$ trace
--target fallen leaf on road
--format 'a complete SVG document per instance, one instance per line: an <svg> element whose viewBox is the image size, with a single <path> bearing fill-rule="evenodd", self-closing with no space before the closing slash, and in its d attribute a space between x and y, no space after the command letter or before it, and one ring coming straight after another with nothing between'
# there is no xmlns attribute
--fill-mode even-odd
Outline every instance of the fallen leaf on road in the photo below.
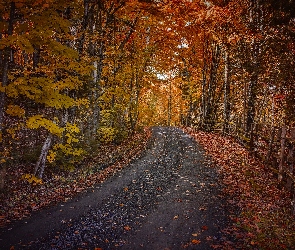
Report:
<svg viewBox="0 0 295 250"><path fill-rule="evenodd" d="M201 243L201 241L199 240L194 239L190 242L192 242L192 244L197 245Z"/></svg>

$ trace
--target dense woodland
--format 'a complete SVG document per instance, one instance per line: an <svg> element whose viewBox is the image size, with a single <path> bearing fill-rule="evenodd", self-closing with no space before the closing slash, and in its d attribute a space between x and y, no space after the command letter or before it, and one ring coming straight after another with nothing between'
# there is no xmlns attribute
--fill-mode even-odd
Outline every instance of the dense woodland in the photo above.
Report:
<svg viewBox="0 0 295 250"><path fill-rule="evenodd" d="M72 0L0 0L0 228L16 219L27 217L31 212L68 199L72 196L104 180L124 166L144 148L151 133L149 126L181 126L199 142L220 168L220 181L225 187L224 192L233 208L238 206L240 215L230 215L234 226L227 231L229 235L242 242L241 249L294 249L294 236L295 192L294 185L295 123L295 1L291 0ZM229 239L221 249L238 249Z"/></svg>
<svg viewBox="0 0 295 250"><path fill-rule="evenodd" d="M210 1L200 0L116 0L112 1L98 0L2 0L0 4L0 80L0 139L1 185L3 189L8 167L19 162L31 163L31 175L27 175L28 180L38 182L48 167L56 167L71 170L98 145L120 142L145 126L158 125L190 126L206 131L219 131L235 137L252 151L257 153L259 144L269 145L264 158L271 156L275 146L275 137L282 134L277 128L282 128L286 136L295 124L295 64L295 3L291 0L214 0Z"/></svg>

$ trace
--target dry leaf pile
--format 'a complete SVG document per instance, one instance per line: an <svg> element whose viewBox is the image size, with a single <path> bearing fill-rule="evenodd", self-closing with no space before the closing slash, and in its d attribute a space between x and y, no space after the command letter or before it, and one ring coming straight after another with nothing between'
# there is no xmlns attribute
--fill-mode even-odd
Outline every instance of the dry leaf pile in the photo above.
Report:
<svg viewBox="0 0 295 250"><path fill-rule="evenodd" d="M249 152L230 137L225 137L216 133L207 133L199 131L190 131L190 134L202 145L206 152L220 168L220 172L224 186L224 194L229 197L228 202L238 211L238 215L232 215L233 226L227 230L227 233L233 236L238 243L227 242L227 249L247 248L256 249L295 249L295 218L291 215L290 204L291 202L290 195L283 187L279 187L276 179L268 168L252 156Z"/></svg>

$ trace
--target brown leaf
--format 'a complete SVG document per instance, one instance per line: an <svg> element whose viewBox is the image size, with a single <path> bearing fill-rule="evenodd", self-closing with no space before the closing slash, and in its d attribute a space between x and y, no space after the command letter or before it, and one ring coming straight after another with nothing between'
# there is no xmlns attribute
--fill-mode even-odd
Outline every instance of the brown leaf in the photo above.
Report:
<svg viewBox="0 0 295 250"><path fill-rule="evenodd" d="M194 239L190 242L192 242L192 244L197 245L201 243L201 241L199 240Z"/></svg>

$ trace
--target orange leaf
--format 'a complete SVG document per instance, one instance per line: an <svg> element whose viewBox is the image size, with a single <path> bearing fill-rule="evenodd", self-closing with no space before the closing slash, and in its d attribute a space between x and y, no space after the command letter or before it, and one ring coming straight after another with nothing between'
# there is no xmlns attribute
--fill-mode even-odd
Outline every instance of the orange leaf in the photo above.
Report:
<svg viewBox="0 0 295 250"><path fill-rule="evenodd" d="M195 245L197 245L201 243L201 241L199 240L193 239L191 242Z"/></svg>

